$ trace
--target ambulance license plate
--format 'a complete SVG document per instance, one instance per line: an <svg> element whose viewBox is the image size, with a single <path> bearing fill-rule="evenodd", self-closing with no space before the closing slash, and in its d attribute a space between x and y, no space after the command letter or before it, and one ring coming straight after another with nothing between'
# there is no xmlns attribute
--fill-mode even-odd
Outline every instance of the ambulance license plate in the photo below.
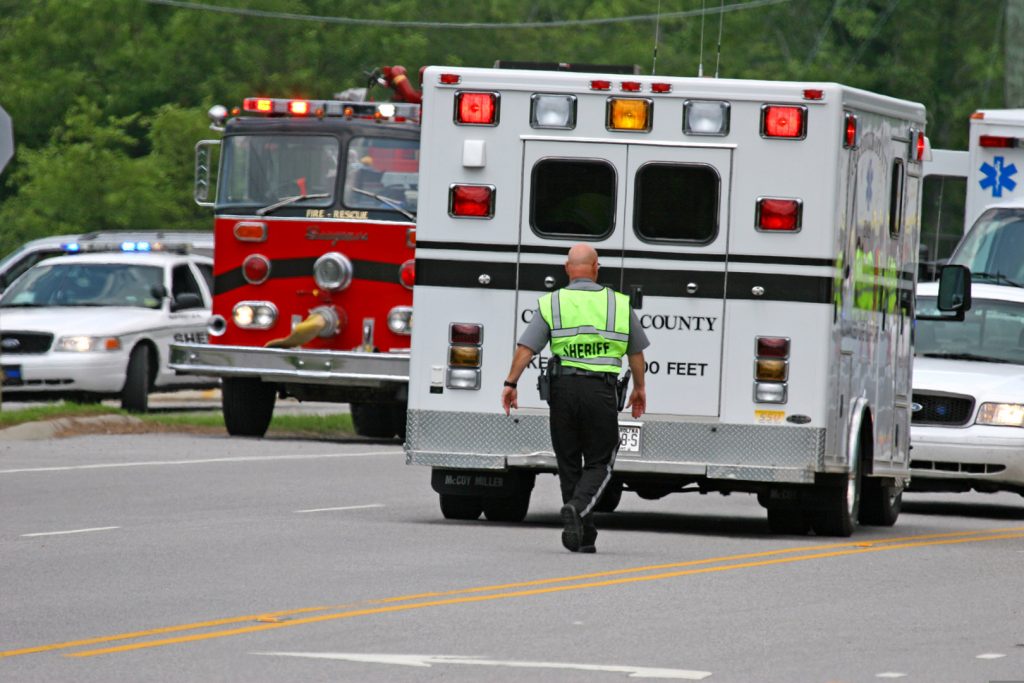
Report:
<svg viewBox="0 0 1024 683"><path fill-rule="evenodd" d="M641 440L641 423L619 423L619 431L620 441L619 452L628 452L639 453Z"/></svg>

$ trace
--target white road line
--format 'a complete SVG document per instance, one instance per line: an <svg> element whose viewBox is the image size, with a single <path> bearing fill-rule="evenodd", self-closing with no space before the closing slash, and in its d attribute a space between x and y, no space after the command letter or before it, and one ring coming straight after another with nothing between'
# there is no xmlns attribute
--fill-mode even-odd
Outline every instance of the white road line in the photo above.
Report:
<svg viewBox="0 0 1024 683"><path fill-rule="evenodd" d="M53 472L141 467L169 466L228 463L337 458L360 457L379 455L400 455L403 451L374 451L372 452L317 454L297 454L258 456L243 456L185 460L146 461L115 463L104 463L85 465L43 467L0 470L0 475L11 474Z"/></svg>
<svg viewBox="0 0 1024 683"><path fill-rule="evenodd" d="M89 528L73 530L35 533L23 534L20 536L24 538L35 537L53 536L60 535L75 534L92 532L119 529L121 527L115 526Z"/></svg>
<svg viewBox="0 0 1024 683"><path fill-rule="evenodd" d="M630 678L647 678L697 680L702 680L712 675L712 672L680 669L630 666L600 665L577 663L501 660L493 660L482 658L444 655L335 653L269 652L254 652L253 655L310 658L419 667L429 667L440 664L520 668L540 668L547 669L618 673L626 674Z"/></svg>
<svg viewBox="0 0 1024 683"><path fill-rule="evenodd" d="M312 509L298 510L294 511L296 514L335 511L339 511L354 510L386 507L382 504L364 504L366 505L361 505Z"/></svg>
<svg viewBox="0 0 1024 683"><path fill-rule="evenodd" d="M876 678L893 679L899 678L903 678L908 676L908 674L899 672L885 672L883 673L876 674Z"/></svg>
<svg viewBox="0 0 1024 683"><path fill-rule="evenodd" d="M1002 658L1008 656L1000 653L985 653L976 656L977 659L989 660Z"/></svg>

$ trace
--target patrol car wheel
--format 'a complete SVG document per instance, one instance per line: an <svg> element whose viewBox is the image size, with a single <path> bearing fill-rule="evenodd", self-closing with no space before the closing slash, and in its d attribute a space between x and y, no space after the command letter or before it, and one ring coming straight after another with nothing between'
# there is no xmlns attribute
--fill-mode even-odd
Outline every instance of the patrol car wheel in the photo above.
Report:
<svg viewBox="0 0 1024 683"><path fill-rule="evenodd" d="M608 513L614 512L620 503L623 492L623 486L621 482L612 480L608 485L597 502L594 507L594 511Z"/></svg>
<svg viewBox="0 0 1024 683"><path fill-rule="evenodd" d="M530 490L508 497L483 497L482 502L483 512L488 521L497 522L522 522L528 511L531 495Z"/></svg>
<svg viewBox="0 0 1024 683"><path fill-rule="evenodd" d="M397 430L395 412L390 404L352 402L350 406L354 429L358 435L373 438L387 438L395 436Z"/></svg>
<svg viewBox="0 0 1024 683"><path fill-rule="evenodd" d="M474 520L478 519L483 509L481 498L477 496L466 496L450 494L439 494L440 505L443 516L447 519L462 520Z"/></svg>
<svg viewBox="0 0 1024 683"><path fill-rule="evenodd" d="M901 510L902 498L902 491L886 480L873 478L868 478L864 483L859 519L860 524L878 526L893 526L897 520Z"/></svg>
<svg viewBox="0 0 1024 683"><path fill-rule="evenodd" d="M227 431L232 436L264 437L272 418L276 397L275 387L254 378L223 378L222 383L222 410Z"/></svg>
<svg viewBox="0 0 1024 683"><path fill-rule="evenodd" d="M145 412L148 408L148 396L150 385L150 373L149 352L143 344L134 348L130 354L125 383L121 397L121 407L125 410L132 412Z"/></svg>

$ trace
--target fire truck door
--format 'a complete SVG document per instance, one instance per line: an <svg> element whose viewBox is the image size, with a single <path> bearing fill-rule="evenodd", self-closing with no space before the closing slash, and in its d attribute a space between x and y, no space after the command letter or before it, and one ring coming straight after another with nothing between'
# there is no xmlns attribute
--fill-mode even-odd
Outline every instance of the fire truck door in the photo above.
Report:
<svg viewBox="0 0 1024 683"><path fill-rule="evenodd" d="M631 296L641 325L651 342L645 354L650 413L717 417L720 412L720 380L722 368L724 315L732 152L732 148L647 145L632 144L628 149L626 205L623 250L623 292Z"/></svg>
<svg viewBox="0 0 1024 683"><path fill-rule="evenodd" d="M547 138L526 138L523 142L523 156L515 339L519 338L533 316L539 296L568 284L564 266L569 248L579 242L591 243L598 252L600 267L598 282L621 291L623 234L626 223L627 145L620 143L595 143L566 141ZM519 403L521 407L546 407L534 389L541 364L546 363L551 351L546 347L533 361L520 380Z"/></svg>

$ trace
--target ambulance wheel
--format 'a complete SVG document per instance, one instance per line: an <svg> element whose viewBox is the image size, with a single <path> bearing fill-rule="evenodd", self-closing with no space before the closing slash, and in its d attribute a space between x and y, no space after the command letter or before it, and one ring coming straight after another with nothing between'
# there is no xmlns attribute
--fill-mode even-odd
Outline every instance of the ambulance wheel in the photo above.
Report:
<svg viewBox="0 0 1024 683"><path fill-rule="evenodd" d="M483 510L482 502L479 496L466 496L450 494L439 494L441 511L445 519L462 520L477 520Z"/></svg>
<svg viewBox="0 0 1024 683"><path fill-rule="evenodd" d="M893 526L897 520L901 510L902 498L902 491L890 482L882 479L868 478L864 482L860 509L859 520L861 524L875 526Z"/></svg>
<svg viewBox="0 0 1024 683"><path fill-rule="evenodd" d="M374 438L387 438L395 436L396 432L395 416L390 404L352 402L350 406L354 429L359 436Z"/></svg>
<svg viewBox="0 0 1024 683"><path fill-rule="evenodd" d="M528 511L531 495L530 490L506 497L485 497L481 500L484 514L488 521L495 522L520 522L524 520Z"/></svg>
<svg viewBox="0 0 1024 683"><path fill-rule="evenodd" d="M853 476L845 477L842 485L834 485L824 491L825 497L823 507L814 511L811 517L811 526L818 536L850 537L852 534L859 516L861 476L858 466Z"/></svg>
<svg viewBox="0 0 1024 683"><path fill-rule="evenodd" d="M769 528L772 534L805 535L811 530L811 520L805 512L799 509L779 507L768 507L767 512Z"/></svg>
<svg viewBox="0 0 1024 683"><path fill-rule="evenodd" d="M222 382L222 410L227 431L233 436L264 437L273 416L276 397L275 386L263 382L255 378L224 378Z"/></svg>
<svg viewBox="0 0 1024 683"><path fill-rule="evenodd" d="M615 511L620 503L623 493L623 486L621 482L613 480L608 484L597 503L595 504L594 511L599 512L610 513Z"/></svg>
<svg viewBox="0 0 1024 683"><path fill-rule="evenodd" d="M121 407L125 410L132 412L145 412L148 408L148 397L150 385L150 363L149 352L145 345L140 344L132 349L127 367L125 384L121 396Z"/></svg>

